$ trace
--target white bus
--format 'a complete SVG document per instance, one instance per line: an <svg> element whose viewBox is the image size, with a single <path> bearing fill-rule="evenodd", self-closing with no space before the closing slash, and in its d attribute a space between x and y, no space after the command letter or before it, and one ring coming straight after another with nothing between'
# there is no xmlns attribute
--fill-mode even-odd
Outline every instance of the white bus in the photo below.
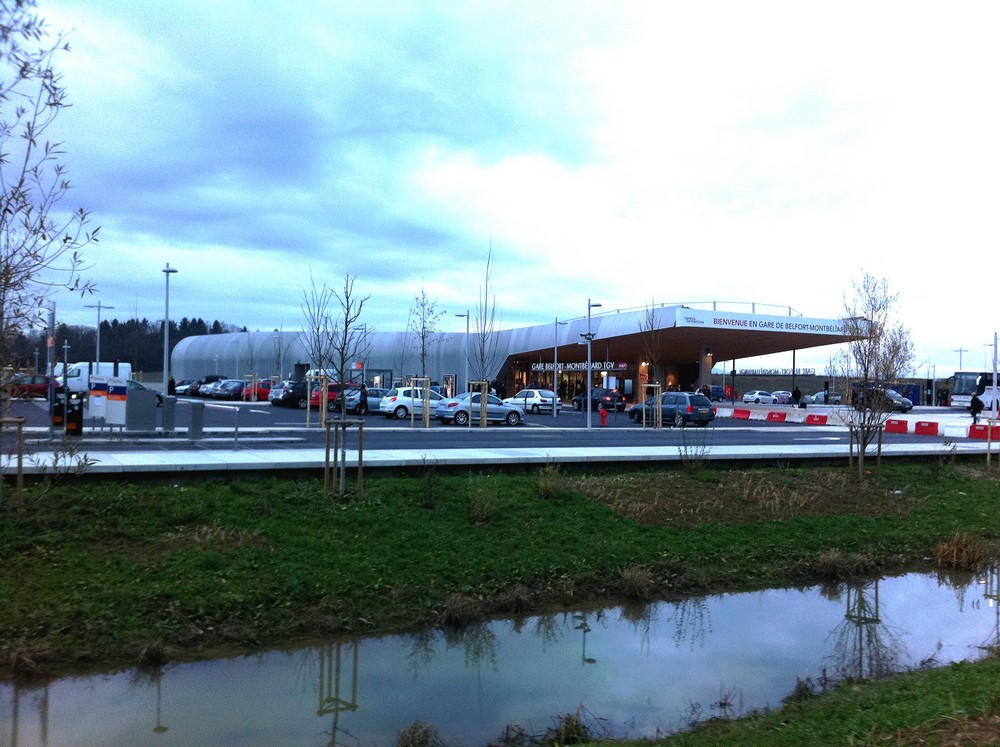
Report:
<svg viewBox="0 0 1000 747"><path fill-rule="evenodd" d="M970 409L971 398L973 394L977 394L982 401L986 410L996 409L995 403L1000 403L1000 387L994 387L993 372L956 372L953 377L951 393L951 406L957 408Z"/></svg>

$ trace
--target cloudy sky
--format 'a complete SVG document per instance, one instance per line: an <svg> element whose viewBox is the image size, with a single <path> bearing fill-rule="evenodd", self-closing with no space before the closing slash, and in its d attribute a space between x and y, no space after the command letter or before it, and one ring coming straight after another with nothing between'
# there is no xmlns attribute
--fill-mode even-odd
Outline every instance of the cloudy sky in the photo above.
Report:
<svg viewBox="0 0 1000 747"><path fill-rule="evenodd" d="M38 0L51 28L71 30L71 52L58 60L72 105L58 122L74 187L69 203L91 210L103 240L88 252L97 298L58 297L60 319L94 325L96 300L116 308L102 316L163 318L164 264L179 269L170 282L170 318L199 317L260 329L301 328L303 291L311 282L340 285L346 273L357 277L355 291L370 296L364 317L371 328L400 331L421 288L437 302L445 331L464 331L459 314L475 306L491 245L495 261L492 285L505 327L584 316L588 297L609 310L665 302L720 302L728 308L835 318L862 272L890 280L902 321L912 330L921 375L931 363L940 375L985 363L997 326L997 217L1000 200L999 4L994 2L761 2L418 1ZM830 350L798 353L798 365L825 364Z"/></svg>

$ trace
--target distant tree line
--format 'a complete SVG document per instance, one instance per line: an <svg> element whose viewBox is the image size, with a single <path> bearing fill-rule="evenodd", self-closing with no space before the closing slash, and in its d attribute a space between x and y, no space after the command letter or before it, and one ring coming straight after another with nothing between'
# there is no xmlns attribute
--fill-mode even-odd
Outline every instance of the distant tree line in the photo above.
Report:
<svg viewBox="0 0 1000 747"><path fill-rule="evenodd" d="M117 319L101 321L100 352L102 361L130 363L134 371L161 371L163 361L163 329L161 321L150 321L144 318L121 321ZM54 360L61 362L68 348L68 362L96 360L97 332L95 327L58 324L55 331ZM12 346L13 365L20 370L34 370L37 355L39 370L44 371L47 359L45 329L16 336ZM178 322L170 321L169 341L171 352L180 340L190 336L246 331L248 328L216 321L210 325L200 318L189 319L185 317Z"/></svg>

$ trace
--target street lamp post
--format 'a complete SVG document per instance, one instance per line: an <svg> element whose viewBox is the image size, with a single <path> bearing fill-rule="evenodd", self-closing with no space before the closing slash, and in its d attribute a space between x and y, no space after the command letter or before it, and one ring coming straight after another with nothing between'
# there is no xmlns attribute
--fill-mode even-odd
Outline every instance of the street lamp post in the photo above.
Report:
<svg viewBox="0 0 1000 747"><path fill-rule="evenodd" d="M169 326L170 322L169 311L169 278L171 274L179 272L178 270L170 267L168 262L162 271L165 275L165 303L164 326L163 370L163 389L165 394L167 393L169 378Z"/></svg>
<svg viewBox="0 0 1000 747"><path fill-rule="evenodd" d="M113 309L116 307L104 305L100 301L95 305L85 305L85 308L97 308L97 323L95 359L95 365L96 367L95 374L100 375L101 350L100 346L101 332L101 309Z"/></svg>
<svg viewBox="0 0 1000 747"><path fill-rule="evenodd" d="M601 307L602 303L594 303L588 297L587 320L587 332L584 336L586 339L587 350L586 391L586 403L587 413L586 428L591 430L592 424L592 404L591 400L592 376L592 344L593 334L591 328L591 309Z"/></svg>
<svg viewBox="0 0 1000 747"><path fill-rule="evenodd" d="M468 348L470 329L470 311L468 310L463 314L455 314L456 317L466 319L466 337L464 341L463 347L465 363L464 368L464 380L465 391L470 391L469 385L468 362Z"/></svg>
<svg viewBox="0 0 1000 747"><path fill-rule="evenodd" d="M557 417L558 411L559 396L558 375L559 370L558 363L558 327L567 324L567 322L560 322L556 316L554 324L554 354L553 377L553 391L554 395L553 404L553 418Z"/></svg>

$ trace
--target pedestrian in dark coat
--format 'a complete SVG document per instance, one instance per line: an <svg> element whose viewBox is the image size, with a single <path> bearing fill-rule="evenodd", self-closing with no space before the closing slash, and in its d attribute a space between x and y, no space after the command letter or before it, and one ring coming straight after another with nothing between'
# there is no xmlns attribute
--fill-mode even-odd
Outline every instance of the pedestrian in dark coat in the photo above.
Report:
<svg viewBox="0 0 1000 747"><path fill-rule="evenodd" d="M984 408L984 404L978 396L974 394L971 399L970 408L972 416L972 421L974 425L978 422L978 418Z"/></svg>

